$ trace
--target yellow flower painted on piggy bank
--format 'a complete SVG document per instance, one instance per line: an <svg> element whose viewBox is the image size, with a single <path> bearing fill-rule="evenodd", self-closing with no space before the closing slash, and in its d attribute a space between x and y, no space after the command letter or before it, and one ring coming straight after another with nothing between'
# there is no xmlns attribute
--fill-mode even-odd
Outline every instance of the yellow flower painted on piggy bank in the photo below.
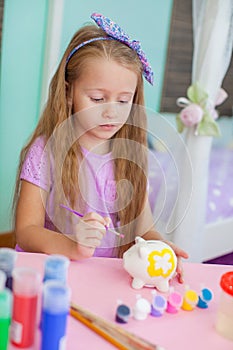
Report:
<svg viewBox="0 0 233 350"><path fill-rule="evenodd" d="M169 282L175 274L177 262L177 258L175 253L169 245L162 241L156 240L145 240L141 237L137 236L135 239L135 244L128 249L123 255L123 266L126 271L132 276L132 288L139 289L146 285L149 286L153 286L161 292L167 292L169 289Z"/></svg>
<svg viewBox="0 0 233 350"><path fill-rule="evenodd" d="M169 277L174 270L175 266L175 261L174 256L170 250L166 248L165 248L160 251L152 251L148 256L149 265L147 269L149 276L153 277L158 276Z"/></svg>

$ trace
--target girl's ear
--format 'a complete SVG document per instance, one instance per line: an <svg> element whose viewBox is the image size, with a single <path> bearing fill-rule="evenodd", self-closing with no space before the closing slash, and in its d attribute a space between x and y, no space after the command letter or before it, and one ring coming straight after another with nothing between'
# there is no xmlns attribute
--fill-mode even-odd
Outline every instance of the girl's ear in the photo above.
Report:
<svg viewBox="0 0 233 350"><path fill-rule="evenodd" d="M70 89L70 84L69 83L65 81L66 94L67 98L70 94L71 88Z"/></svg>
<svg viewBox="0 0 233 350"><path fill-rule="evenodd" d="M72 98L71 97L67 97L67 105L70 113L72 110L72 104L73 106Z"/></svg>

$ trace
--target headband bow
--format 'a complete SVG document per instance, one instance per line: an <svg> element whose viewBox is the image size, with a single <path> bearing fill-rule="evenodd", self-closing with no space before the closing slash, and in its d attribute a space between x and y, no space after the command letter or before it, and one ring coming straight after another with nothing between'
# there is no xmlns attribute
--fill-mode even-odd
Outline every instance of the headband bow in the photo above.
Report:
<svg viewBox="0 0 233 350"><path fill-rule="evenodd" d="M120 28L120 26L115 23L110 19L100 14L94 13L90 16L96 23L100 28L104 30L106 34L107 34L114 39L115 39L123 43L128 46L136 52L142 64L143 68L143 74L146 80L152 85L153 85L153 72L144 52L141 48L141 45L139 41L134 40L130 40L129 36Z"/></svg>

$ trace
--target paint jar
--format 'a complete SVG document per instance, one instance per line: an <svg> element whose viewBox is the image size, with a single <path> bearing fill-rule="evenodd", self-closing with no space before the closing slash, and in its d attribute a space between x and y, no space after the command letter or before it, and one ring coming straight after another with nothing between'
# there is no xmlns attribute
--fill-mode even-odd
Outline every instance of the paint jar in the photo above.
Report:
<svg viewBox="0 0 233 350"><path fill-rule="evenodd" d="M167 301L165 297L161 295L154 294L153 299L151 305L151 312L150 314L155 317L159 317L163 315L165 310L167 306Z"/></svg>
<svg viewBox="0 0 233 350"><path fill-rule="evenodd" d="M205 309L209 307L208 306L210 302L213 298L213 293L210 289L206 288L203 288L200 293L197 305L197 307Z"/></svg>
<svg viewBox="0 0 233 350"><path fill-rule="evenodd" d="M188 289L187 289L184 294L183 298L183 302L181 308L186 311L192 311L196 306L198 302L198 295L194 290Z"/></svg>
<svg viewBox="0 0 233 350"><path fill-rule="evenodd" d="M11 319L12 301L12 295L11 291L7 288L6 288L0 291L0 350L7 350L8 348L9 332Z"/></svg>
<svg viewBox="0 0 233 350"><path fill-rule="evenodd" d="M5 272L1 270L0 271L0 291L4 290L6 285L6 281L7 277Z"/></svg>
<svg viewBox="0 0 233 350"><path fill-rule="evenodd" d="M4 271L6 274L6 287L12 290L12 273L17 257L17 253L14 249L10 248L0 248L0 270Z"/></svg>
<svg viewBox="0 0 233 350"><path fill-rule="evenodd" d="M44 283L43 290L42 312L41 327L41 350L56 350L65 349L66 337L66 332L67 318L69 313L70 297L71 293L69 288L61 282L55 280L51 280Z"/></svg>
<svg viewBox="0 0 233 350"><path fill-rule="evenodd" d="M177 313L182 305L183 301L183 296L178 292L173 290L173 288L171 288L170 291L167 302L167 307L166 311L169 313L173 314Z"/></svg>
<svg viewBox="0 0 233 350"><path fill-rule="evenodd" d="M147 299L143 298L139 295L138 294L137 299L135 306L133 308L133 315L134 319L139 320L145 320L150 313L151 311L151 305L149 301Z"/></svg>
<svg viewBox="0 0 233 350"><path fill-rule="evenodd" d="M233 271L230 271L222 275L220 282L221 290L220 300L219 302L217 316L216 320L216 324L215 324L217 332L227 338L233 340Z"/></svg>
<svg viewBox="0 0 233 350"><path fill-rule="evenodd" d="M58 280L65 283L67 282L67 276L69 264L70 262L68 258L62 255L55 254L53 255L48 256L45 262L44 274L44 278L43 280L44 282L48 280Z"/></svg>
<svg viewBox="0 0 233 350"><path fill-rule="evenodd" d="M130 315L131 317L131 311L129 306L128 308L128 306L124 304L119 304L121 305L118 305L116 312L116 316L115 318L116 322L121 323L127 323L129 319Z"/></svg>
<svg viewBox="0 0 233 350"><path fill-rule="evenodd" d="M18 267L13 270L12 274L13 278L13 306L12 317L11 334L10 336L12 344L18 347L23 348L31 347L33 344L35 339L36 325L38 304L38 300L40 289L41 281L41 277L40 273L36 270L32 268L24 267Z"/></svg>

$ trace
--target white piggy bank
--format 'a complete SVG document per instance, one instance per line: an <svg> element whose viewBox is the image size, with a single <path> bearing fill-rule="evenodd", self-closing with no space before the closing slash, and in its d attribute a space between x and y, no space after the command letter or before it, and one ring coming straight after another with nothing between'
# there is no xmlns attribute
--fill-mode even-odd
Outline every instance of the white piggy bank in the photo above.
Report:
<svg viewBox="0 0 233 350"><path fill-rule="evenodd" d="M177 258L174 252L171 247L167 244L161 241L157 240L151 240L147 241L140 237L136 237L135 241L135 245L129 248L123 255L123 265L125 270L133 277L132 286L135 289L139 289L146 285L152 286L156 287L159 291L163 292L167 292L169 289L169 281L174 275L176 271L177 262Z"/></svg>

